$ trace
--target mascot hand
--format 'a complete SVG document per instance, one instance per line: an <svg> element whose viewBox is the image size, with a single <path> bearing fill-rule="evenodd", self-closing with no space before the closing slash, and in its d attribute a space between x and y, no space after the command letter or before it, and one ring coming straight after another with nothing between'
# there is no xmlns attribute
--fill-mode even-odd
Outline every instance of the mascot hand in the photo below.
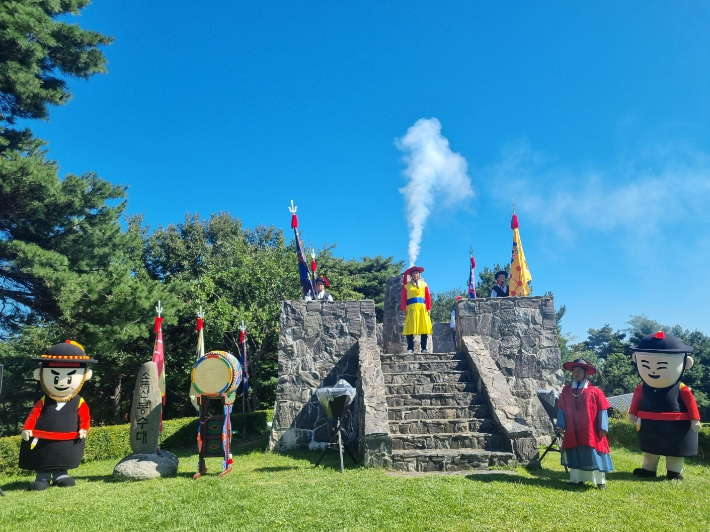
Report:
<svg viewBox="0 0 710 532"><path fill-rule="evenodd" d="M692 420L691 423L691 429L695 432L699 432L700 428L701 428L701 424L699 420Z"/></svg>
<svg viewBox="0 0 710 532"><path fill-rule="evenodd" d="M25 441L29 441L29 440L32 436L32 431L30 430L22 430L21 433L21 439Z"/></svg>
<svg viewBox="0 0 710 532"><path fill-rule="evenodd" d="M79 432L79 438L82 439L86 438L87 432L89 432L85 429L80 429Z"/></svg>
<svg viewBox="0 0 710 532"><path fill-rule="evenodd" d="M628 420L633 424L635 424L637 420L637 416L633 415L634 414L629 414L628 416Z"/></svg>

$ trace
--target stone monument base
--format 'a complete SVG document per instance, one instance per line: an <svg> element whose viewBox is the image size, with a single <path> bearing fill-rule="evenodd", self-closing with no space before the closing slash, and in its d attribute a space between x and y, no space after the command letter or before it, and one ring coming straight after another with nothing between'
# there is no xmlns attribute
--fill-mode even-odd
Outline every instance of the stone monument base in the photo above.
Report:
<svg viewBox="0 0 710 532"><path fill-rule="evenodd" d="M118 478L124 480L144 480L161 477L175 475L177 471L179 460L175 455L169 452L160 450L159 454L155 453L151 454L131 454L120 461L114 468L113 475Z"/></svg>

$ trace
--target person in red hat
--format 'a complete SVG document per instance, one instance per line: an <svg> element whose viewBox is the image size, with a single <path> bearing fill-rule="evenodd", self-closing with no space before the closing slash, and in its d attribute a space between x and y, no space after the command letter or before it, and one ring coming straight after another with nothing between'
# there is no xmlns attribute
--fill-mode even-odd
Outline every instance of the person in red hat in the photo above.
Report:
<svg viewBox="0 0 710 532"><path fill-rule="evenodd" d="M694 348L684 344L673 335L660 331L655 334L646 336L634 347L632 357L642 381L635 390L629 412L629 420L636 425L640 450L644 453L642 468L634 469L633 474L643 478L656 478L660 456L666 456L667 480L683 480L684 457L696 456L698 452L698 433L701 427L699 411L691 389L680 381L684 372L693 366L693 359L689 354Z"/></svg>
<svg viewBox="0 0 710 532"><path fill-rule="evenodd" d="M409 353L414 353L414 335L421 335L421 353L428 353L427 346L428 335L432 335L432 325L430 316L431 310L431 296L427 285L421 277L424 268L417 266L412 266L404 272L405 283L401 293L401 310L406 312L403 334L406 338Z"/></svg>
<svg viewBox="0 0 710 532"><path fill-rule="evenodd" d="M335 300L329 292L325 291L325 288L330 286L330 282L324 277L322 276L315 279L316 296L316 300L323 301L327 301L331 302ZM310 293L304 296L303 300L308 301L314 300Z"/></svg>
<svg viewBox="0 0 710 532"><path fill-rule="evenodd" d="M92 372L86 365L97 361L87 356L82 347L78 343L68 340L64 343L54 345L46 353L34 359L41 362L41 367L34 370L34 378L39 381L46 395L36 403L22 428L19 461L19 468L37 471L36 480L29 485L30 491L40 491L49 487L51 479L55 486L68 487L76 485L74 479L68 476L68 470L79 466L83 456L86 436L90 425L90 416L88 406L78 394L86 380L91 378Z"/></svg>
<svg viewBox="0 0 710 532"><path fill-rule="evenodd" d="M606 436L608 432L608 410L610 405L601 389L594 386L586 379L587 375L595 374L597 369L581 358L563 364L563 368L572 372L573 382L564 387L558 402L558 410L557 425L564 434L561 450L561 463L570 469L570 484L581 484L588 480L600 488L606 488L605 474L614 470L610 455L610 448Z"/></svg>

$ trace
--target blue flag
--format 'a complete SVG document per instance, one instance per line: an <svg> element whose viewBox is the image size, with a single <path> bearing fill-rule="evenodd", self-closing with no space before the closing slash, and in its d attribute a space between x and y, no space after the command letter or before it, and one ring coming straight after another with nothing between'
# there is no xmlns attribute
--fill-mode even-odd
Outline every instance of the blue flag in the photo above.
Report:
<svg viewBox="0 0 710 532"><path fill-rule="evenodd" d="M315 298L315 292L309 273L298 234L296 229L294 229L296 244L296 248L298 260L298 265L300 281L302 286L302 291L303 295L312 294Z"/></svg>

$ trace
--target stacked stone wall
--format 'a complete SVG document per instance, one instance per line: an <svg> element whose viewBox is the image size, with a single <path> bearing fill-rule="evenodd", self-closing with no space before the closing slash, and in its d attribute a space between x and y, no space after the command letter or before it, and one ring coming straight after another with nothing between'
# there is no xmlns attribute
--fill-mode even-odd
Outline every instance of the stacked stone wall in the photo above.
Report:
<svg viewBox="0 0 710 532"><path fill-rule="evenodd" d="M484 298L473 300L460 300L457 304L457 328L459 348L464 351L464 337L479 337L485 350L505 377L509 389L516 400L520 415L532 427L535 436L540 437L550 433L554 429L536 394L538 389L562 389L563 379L557 337L554 301L551 296L533 297Z"/></svg>
<svg viewBox="0 0 710 532"><path fill-rule="evenodd" d="M281 306L279 351L279 376L273 424L268 449L277 451L323 448L330 438L330 426L324 410L318 401L315 393L318 388L332 386L340 379L345 379L362 394L360 383L360 368L361 340L369 351L377 351L377 338L374 301L368 300L362 301L320 302L282 301ZM353 449L359 448L361 398L357 397L350 408L351 412L345 419L344 427L347 433L346 443Z"/></svg>

